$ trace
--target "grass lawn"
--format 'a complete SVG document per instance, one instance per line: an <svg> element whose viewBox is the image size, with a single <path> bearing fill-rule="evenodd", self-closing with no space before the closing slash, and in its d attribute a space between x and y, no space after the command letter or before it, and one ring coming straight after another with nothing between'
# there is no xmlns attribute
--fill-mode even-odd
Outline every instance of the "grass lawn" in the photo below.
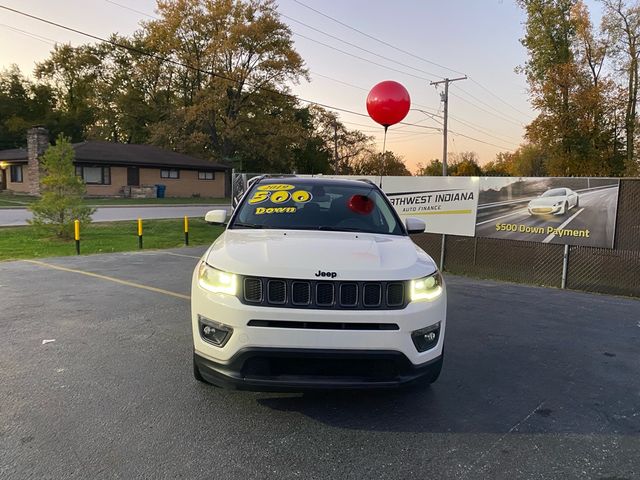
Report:
<svg viewBox="0 0 640 480"><path fill-rule="evenodd" d="M0 194L0 208L5 207L23 207L27 206L31 203L36 200L36 197L24 195L16 195L6 192L2 191Z"/></svg>
<svg viewBox="0 0 640 480"><path fill-rule="evenodd" d="M176 198L172 197L163 199L153 198L140 199L126 198L86 198L84 202L88 205L97 206L141 205L163 205L186 204L200 205L219 204L229 204L231 199L225 198L216 198L194 197ZM17 195L6 192L0 192L0 208L5 207L26 207L38 198L26 195Z"/></svg>
<svg viewBox="0 0 640 480"><path fill-rule="evenodd" d="M75 242L51 238L30 226L22 227L0 227L0 261L55 256L75 255ZM138 250L137 221L122 221L120 222L98 223L85 226L81 232L81 254L101 253ZM183 219L178 219L146 220L143 225L143 240L145 249L171 248L184 246ZM201 219L189 219L189 234L190 246L209 244L223 232L223 227L209 225Z"/></svg>

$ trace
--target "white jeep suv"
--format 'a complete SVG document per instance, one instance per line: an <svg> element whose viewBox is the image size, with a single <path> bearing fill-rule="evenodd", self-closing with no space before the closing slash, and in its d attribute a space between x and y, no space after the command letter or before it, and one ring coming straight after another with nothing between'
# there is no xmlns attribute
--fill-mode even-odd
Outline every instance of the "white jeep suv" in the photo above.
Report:
<svg viewBox="0 0 640 480"><path fill-rule="evenodd" d="M394 387L419 381L431 383L436 380L442 367L446 312L445 285L433 259L413 243L408 234L425 231L424 221L407 218L405 226L382 191L369 181L284 177L259 179L251 185L230 218L226 229L204 254L193 274L191 302L194 351L194 374L196 379L220 386L253 390L290 390L381 387ZM211 223L225 223L226 211L210 211L205 218Z"/></svg>

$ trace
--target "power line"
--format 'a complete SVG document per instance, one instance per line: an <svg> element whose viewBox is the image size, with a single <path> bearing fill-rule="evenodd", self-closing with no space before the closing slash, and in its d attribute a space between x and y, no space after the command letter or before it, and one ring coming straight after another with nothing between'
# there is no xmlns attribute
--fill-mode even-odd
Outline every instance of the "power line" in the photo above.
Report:
<svg viewBox="0 0 640 480"><path fill-rule="evenodd" d="M517 112L527 117L530 117L530 113L526 113L513 106L513 105L507 102L498 95L495 94L490 90L479 82L477 81L473 78L469 77L470 81L478 86L484 90L499 101L505 105L508 106Z"/></svg>
<svg viewBox="0 0 640 480"><path fill-rule="evenodd" d="M112 0L105 0L106 2L128 10L153 19L158 19L158 17L144 12L133 8L123 4L121 4Z"/></svg>
<svg viewBox="0 0 640 480"><path fill-rule="evenodd" d="M429 81L428 78L417 75L394 68L354 54L343 50L328 44L320 41L294 31L293 32L294 35L308 40L321 45L332 50L337 51L343 54L366 62L389 70L421 80L425 81Z"/></svg>
<svg viewBox="0 0 640 480"><path fill-rule="evenodd" d="M278 12L279 15L312 30L339 41L340 42L385 60L421 73L437 78L441 76L434 73L420 69L385 56L364 48L360 46L317 28L280 12Z"/></svg>
<svg viewBox="0 0 640 480"><path fill-rule="evenodd" d="M522 127L522 123L513 121L507 118L497 114L478 105L454 93L450 93L450 95L463 101L467 103L484 112L509 123Z"/></svg>
<svg viewBox="0 0 640 480"><path fill-rule="evenodd" d="M503 150L511 151L514 149L512 148L499 145L472 137L468 135L453 131L454 130L449 130L449 133L475 141L484 144L492 146L499 148Z"/></svg>
<svg viewBox="0 0 640 480"><path fill-rule="evenodd" d="M9 30L15 33L21 34L28 37L51 45L55 45L56 43L55 41L46 37L41 36L12 26L0 23L0 26L4 27Z"/></svg>
<svg viewBox="0 0 640 480"><path fill-rule="evenodd" d="M485 106L496 112L502 116L520 124L522 127L522 122L520 122L520 120L516 118L506 114L496 109L496 108L489 104L479 99L470 93L459 87L458 86L458 90L464 94L467 95L473 99L480 104Z"/></svg>
<svg viewBox="0 0 640 480"><path fill-rule="evenodd" d="M345 27L362 35L388 47L432 65L436 66L443 69L451 71L458 74L464 75L464 73L450 68L435 62L429 60L414 54L373 36L324 13L298 0L294 0L294 2L308 9Z"/></svg>
<svg viewBox="0 0 640 480"><path fill-rule="evenodd" d="M471 129L500 141L506 142L515 145L517 145L510 140L504 137L500 137L487 132L477 127L470 123L453 116L449 115L450 118L466 126Z"/></svg>

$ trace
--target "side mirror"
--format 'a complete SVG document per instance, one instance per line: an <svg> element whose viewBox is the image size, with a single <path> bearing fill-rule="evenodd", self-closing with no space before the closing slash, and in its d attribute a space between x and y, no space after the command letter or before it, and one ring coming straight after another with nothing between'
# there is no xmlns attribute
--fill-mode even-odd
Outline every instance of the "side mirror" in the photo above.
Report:
<svg viewBox="0 0 640 480"><path fill-rule="evenodd" d="M410 217L405 219L406 228L409 234L415 234L424 232L426 228L426 224L423 220L416 218Z"/></svg>
<svg viewBox="0 0 640 480"><path fill-rule="evenodd" d="M206 213L205 218L205 222L212 224L223 224L226 222L227 214L227 210L211 210Z"/></svg>

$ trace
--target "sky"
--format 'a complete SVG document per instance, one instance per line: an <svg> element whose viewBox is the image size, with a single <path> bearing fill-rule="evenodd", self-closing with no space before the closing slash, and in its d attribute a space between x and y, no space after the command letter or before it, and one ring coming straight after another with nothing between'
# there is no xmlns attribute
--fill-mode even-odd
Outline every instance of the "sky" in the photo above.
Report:
<svg viewBox="0 0 640 480"><path fill-rule="evenodd" d="M515 72L516 67L526 62L526 52L519 41L523 34L524 14L513 1L505 0L339 0L278 0L278 9L294 34L295 47L304 59L312 80L291 86L293 93L308 100L362 114L339 112L339 117L347 127L360 130L375 137L376 147L382 150L383 128L366 116L366 96L371 87L383 80L395 80L404 85L410 93L413 107L404 121L415 125L395 125L388 130L386 148L402 156L410 170L414 171L418 164L442 157L443 140L441 128L442 105L439 91L429 82L468 75L469 79L449 84L449 154L472 150L477 153L482 164L494 159L497 152L514 150L521 143L525 125L536 116L529 106L527 87L524 76ZM0 0L0 4L103 37L113 33L130 34L139 27L139 22L154 14L156 0ZM36 62L46 58L54 42L70 42L73 46L88 42L88 38L0 9L0 69L16 63L24 73L30 74ZM600 6L594 1L586 1L593 17L599 19Z"/></svg>

